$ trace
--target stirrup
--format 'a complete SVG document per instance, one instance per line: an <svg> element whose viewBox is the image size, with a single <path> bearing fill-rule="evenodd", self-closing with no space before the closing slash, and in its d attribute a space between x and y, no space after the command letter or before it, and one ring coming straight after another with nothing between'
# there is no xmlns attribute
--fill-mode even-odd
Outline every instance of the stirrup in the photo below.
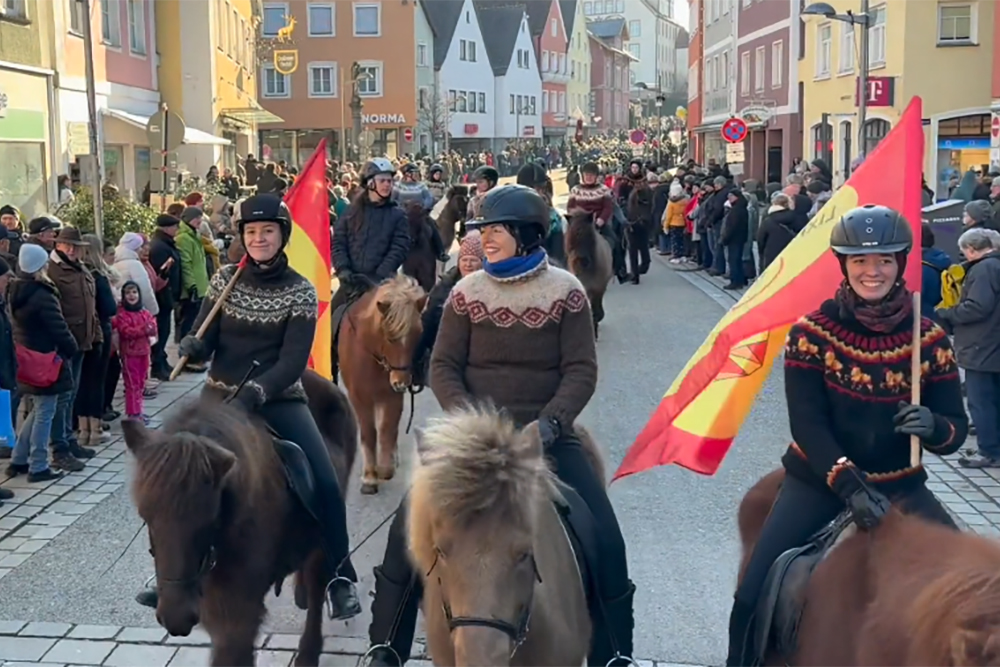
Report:
<svg viewBox="0 0 1000 667"><path fill-rule="evenodd" d="M379 649L387 649L396 658L396 664L400 665L404 664L398 653L391 645L385 643L372 645L364 654L359 657L356 667L368 667L366 660L370 659L374 652Z"/></svg>
<svg viewBox="0 0 1000 667"><path fill-rule="evenodd" d="M616 652L615 656L610 659L607 663L605 667L611 667L613 663L617 661L622 660L626 661L632 667L640 667L636 660L629 656L622 656L620 653Z"/></svg>
<svg viewBox="0 0 1000 667"><path fill-rule="evenodd" d="M339 584L354 588L355 584L347 578L341 575L338 575L329 581L325 588L324 601L326 606L329 619L334 620L348 620L360 614L360 612L345 616L336 616L331 597L331 591ZM339 610L343 613L347 610ZM360 608L360 600L358 604Z"/></svg>

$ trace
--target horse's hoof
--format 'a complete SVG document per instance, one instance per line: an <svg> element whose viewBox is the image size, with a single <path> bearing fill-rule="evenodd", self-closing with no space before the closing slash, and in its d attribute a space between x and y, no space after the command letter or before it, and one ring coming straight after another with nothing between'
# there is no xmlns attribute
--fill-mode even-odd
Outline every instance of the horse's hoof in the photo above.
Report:
<svg viewBox="0 0 1000 667"><path fill-rule="evenodd" d="M374 495L378 493L378 484L371 482L364 482L361 487L360 491L362 495Z"/></svg>
<svg viewBox="0 0 1000 667"><path fill-rule="evenodd" d="M379 466L377 469L378 479L383 481L387 481L393 479L395 472L395 467Z"/></svg>

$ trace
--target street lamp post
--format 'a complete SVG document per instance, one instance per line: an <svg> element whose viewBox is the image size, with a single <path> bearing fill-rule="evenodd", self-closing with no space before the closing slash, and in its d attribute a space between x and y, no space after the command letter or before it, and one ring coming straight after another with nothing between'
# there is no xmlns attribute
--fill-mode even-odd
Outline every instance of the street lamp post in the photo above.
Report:
<svg viewBox="0 0 1000 667"><path fill-rule="evenodd" d="M860 13L854 13L849 10L844 14L838 14L832 5L826 2L816 2L805 7L802 11L802 15L822 16L827 19L845 22L852 26L861 26L858 86L857 94L858 98L858 157L863 157L866 153L865 130L867 111L868 83L870 64L869 44L871 27L872 23L869 5L869 0L860 0Z"/></svg>

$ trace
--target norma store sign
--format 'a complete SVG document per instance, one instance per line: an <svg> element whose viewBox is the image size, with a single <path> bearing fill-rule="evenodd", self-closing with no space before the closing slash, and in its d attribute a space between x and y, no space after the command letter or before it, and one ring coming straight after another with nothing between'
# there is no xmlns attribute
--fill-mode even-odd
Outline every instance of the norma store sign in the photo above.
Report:
<svg viewBox="0 0 1000 667"><path fill-rule="evenodd" d="M362 123L366 125L407 125L405 114L362 114Z"/></svg>

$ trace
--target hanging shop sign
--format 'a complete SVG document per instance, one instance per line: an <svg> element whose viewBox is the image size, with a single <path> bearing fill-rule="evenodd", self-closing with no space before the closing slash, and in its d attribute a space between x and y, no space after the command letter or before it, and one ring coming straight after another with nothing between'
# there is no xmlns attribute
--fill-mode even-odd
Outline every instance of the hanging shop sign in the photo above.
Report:
<svg viewBox="0 0 1000 667"><path fill-rule="evenodd" d="M273 64L276 71L283 75L291 75L297 70L298 64L298 50L293 49L291 50L275 50L273 53Z"/></svg>

